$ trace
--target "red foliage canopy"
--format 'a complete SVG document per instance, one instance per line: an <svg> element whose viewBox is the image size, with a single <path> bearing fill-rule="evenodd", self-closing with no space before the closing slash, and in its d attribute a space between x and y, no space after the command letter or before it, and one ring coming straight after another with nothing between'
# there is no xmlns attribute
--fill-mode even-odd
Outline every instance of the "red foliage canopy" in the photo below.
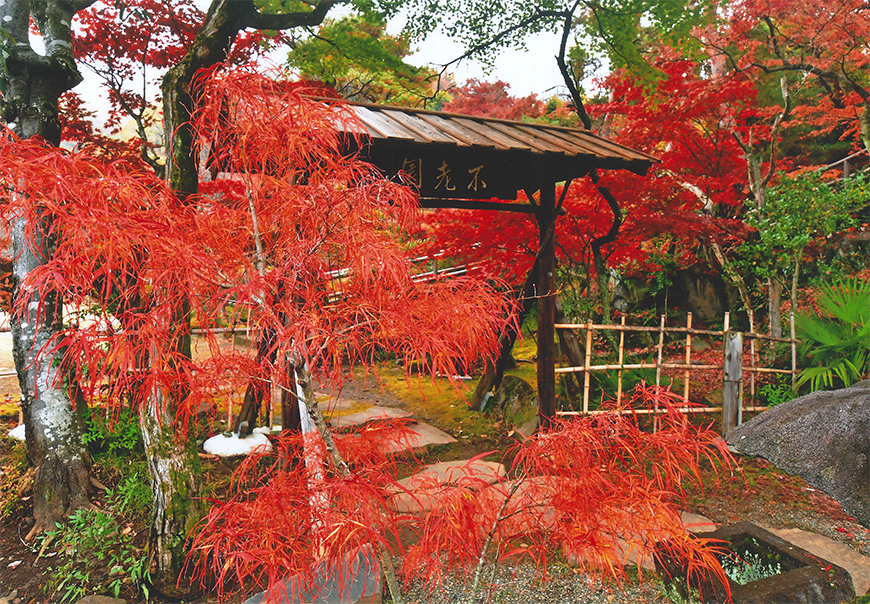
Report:
<svg viewBox="0 0 870 604"><path fill-rule="evenodd" d="M386 351L442 375L457 375L468 361L492 352L494 334L506 315L503 298L484 282L470 278L423 284L413 283L400 237L419 220L415 199L410 190L383 179L373 167L344 154L336 123L353 119L340 103L324 105L255 73L219 71L202 80L203 95L193 124L199 137L233 173L231 178L204 184L201 195L181 202L160 180L124 162L105 163L79 152L71 154L30 141L16 141L9 132L0 138L0 181L5 182L3 212L25 212L31 225L51 214L57 246L54 257L23 284L24 289L61 292L82 320L63 332L56 344L65 349L64 359L94 398L103 382L139 401L158 388L184 394L181 418L222 389L234 391L259 372L245 356L221 351L212 330L247 314L255 327L276 333L278 363L289 357L307 362L314 374L340 379L341 364L371 364ZM176 348L175 339L189 330L185 315L205 330L213 355L208 363L195 363Z"/></svg>

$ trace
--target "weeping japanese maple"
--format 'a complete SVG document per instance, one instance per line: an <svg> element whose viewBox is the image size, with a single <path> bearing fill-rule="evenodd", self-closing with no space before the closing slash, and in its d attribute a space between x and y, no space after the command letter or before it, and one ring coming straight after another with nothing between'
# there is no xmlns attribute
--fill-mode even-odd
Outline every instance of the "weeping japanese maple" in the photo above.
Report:
<svg viewBox="0 0 870 604"><path fill-rule="evenodd" d="M183 556L183 542L200 515L196 455L185 436L191 416L223 396L237 400L248 382L274 377L280 383L289 364L340 381L343 368L361 363L369 368L386 353L434 372L455 376L468 361L492 353L492 335L508 315L502 297L488 284L471 279L415 284L401 239L418 221L416 199L408 189L384 179L375 168L344 152L342 130L356 132L352 116L339 102L324 103L305 96L303 89L248 71L215 71L196 81L200 108L192 122L198 141L211 152L218 178L202 185L202 194L180 199L164 182L123 162L112 163L14 138L9 132L0 138L0 182L4 183L2 211L26 214L30 225L52 215L53 258L21 284L22 289L42 295L60 291L69 304L66 327L43 353L63 352L63 369L89 403L105 402L139 406L143 422L163 418L175 432L143 430L158 440L146 444L152 464L156 517L152 529L152 550L158 558ZM215 331L243 316L259 334L269 334L269 355L221 349ZM190 358L190 325L200 328L212 354L207 361ZM176 520L171 506L183 506Z"/></svg>

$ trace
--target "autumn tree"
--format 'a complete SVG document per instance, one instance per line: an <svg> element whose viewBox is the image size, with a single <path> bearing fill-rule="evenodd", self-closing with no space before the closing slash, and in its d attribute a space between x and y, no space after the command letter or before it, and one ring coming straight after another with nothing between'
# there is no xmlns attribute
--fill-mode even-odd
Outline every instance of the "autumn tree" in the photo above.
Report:
<svg viewBox="0 0 870 604"><path fill-rule="evenodd" d="M867 148L870 119L870 90L866 73L868 54L866 50L870 27L864 4L854 1L832 0L808 5L786 1L770 3L749 0L733 3L729 11L698 34L698 39L706 46L716 75L742 77L753 81L759 93L759 101L752 120L735 116L732 135L740 146L746 163L748 184L756 212L765 212L767 191L775 182L779 164L784 158L780 149L789 135L798 135L805 142L809 136L844 141L847 153L850 146L862 144ZM771 335L782 336L780 307L783 284L772 276L768 281L768 320ZM800 164L812 163L812 156L792 158Z"/></svg>
<svg viewBox="0 0 870 604"><path fill-rule="evenodd" d="M112 49L136 67L161 64L170 68L162 80L166 167L165 178L181 200L198 192L197 157L193 154L190 115L197 92L191 88L194 74L230 57L237 41L252 32L318 25L339 0L319 0L294 7L255 5L253 1L215 0L204 15L188 4L151 3L143 1L92 12L85 27L92 43L106 40L103 65L111 65ZM60 313L59 299L43 300L34 297L26 316L12 322L20 352L18 369L27 412L29 455L36 468L45 467L34 487L36 522L33 533L54 525L72 508L87 505L87 463L73 424L71 407L53 370L52 358L36 354L57 337ZM80 81L73 52L76 43L71 28L77 14L91 5L90 1L33 3L28 0L10 0L0 6L3 100L0 106L5 121L14 125L17 136L37 135L57 144L61 126L56 114L59 96ZM174 447L175 412L184 392L174 391L164 405L157 397L145 409L155 412L143 424L149 448L155 517L150 540L153 558L152 577L164 589L171 589L180 567L188 527L202 515L201 501L188 496L198 491L198 464L194 450ZM54 243L48 236L34 239L42 248L27 247L36 254L15 252L18 280L26 281L31 270L51 260ZM113 86L118 107L129 106L145 126L147 101L132 98L121 85ZM181 328L171 331L179 356L172 357L183 366L182 359L189 356L188 330ZM31 16L42 34L47 54L41 57L30 46L27 29ZM127 19L139 20L126 43L112 43L117 22ZM70 446L44 446L33 440L46 434L70 440ZM164 41L165 36L175 36L171 52L164 53L154 40ZM176 318L183 326L189 319L189 311L181 307ZM123 71L107 78L111 86L127 77ZM145 159L159 170L159 165L143 146ZM370 2L358 2L359 10L378 8ZM44 224L46 233L55 233L50 223ZM26 223L18 229L33 234ZM43 406L52 413L34 413ZM16 238L17 245L24 245L24 237ZM21 331L41 329L39 334Z"/></svg>
<svg viewBox="0 0 870 604"><path fill-rule="evenodd" d="M450 89L451 98L443 107L444 111L468 115L473 115L518 121L524 118L531 119L541 117L545 111L545 105L534 94L520 98L510 95L508 91L509 85L502 81L490 82L471 79L463 85Z"/></svg>
<svg viewBox="0 0 870 604"><path fill-rule="evenodd" d="M4 138L0 166L3 180L17 183L5 195L5 209L22 213L35 225L45 215L54 216L57 238L53 257L21 285L28 294L45 298L56 292L66 294L73 308L91 307L97 315L90 327L64 329L48 347L52 355L63 349L61 368L76 375L92 403L106 382L138 406L150 466L195 450L184 429L199 406L214 399L216 385L244 387L251 375L279 376L284 387L291 389L290 379L309 381L308 372L340 381L343 367L362 364L370 369L381 351L390 351L429 373L456 374L463 363L492 351L491 337L506 315L501 295L481 281L469 279L415 285L400 239L419 217L411 191L383 179L373 167L345 154L340 126L354 132L353 117L338 103L327 105L257 74L221 73L200 82L199 109L192 124L199 141L231 143L213 159L239 177L210 184L202 194L181 199L152 174L31 143ZM214 328L244 307L260 332L275 332L273 364L219 351ZM155 492L166 499L162 523L175 522L174 507L195 505L180 499L197 497L197 476L185 467L166 465L155 469L170 472L167 481L187 492ZM189 333L189 324L177 318L182 313L195 315L215 355L198 365L176 343ZM183 541L156 545L151 555L186 555ZM149 441L153 434L169 431L168 441ZM340 282L332 278L336 267L348 270ZM192 522L176 528L190 533ZM165 423L148 426L154 416Z"/></svg>

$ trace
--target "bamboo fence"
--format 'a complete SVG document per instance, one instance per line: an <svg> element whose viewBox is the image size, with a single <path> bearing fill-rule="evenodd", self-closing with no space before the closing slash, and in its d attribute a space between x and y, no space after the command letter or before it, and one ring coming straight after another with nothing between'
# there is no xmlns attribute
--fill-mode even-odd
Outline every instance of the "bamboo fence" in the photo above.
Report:
<svg viewBox="0 0 870 604"><path fill-rule="evenodd" d="M587 415L600 413L589 408L589 401L592 373L600 371L617 371L617 403L623 398L623 377L626 370L655 369L655 386L661 386L663 369L683 370L683 398L690 402L691 390L691 376L693 372L708 370L721 370L725 379L725 357L727 353L728 334L733 333L730 328L730 313L725 312L722 330L695 329L692 324L692 313L688 313L685 326L666 326L666 317L662 314L658 327L626 325L624 316L619 325L603 325L590 322L582 324L555 324L556 329L566 329L585 333L585 357L583 366L555 368L556 374L583 373L582 411L557 411L557 415ZM790 338L780 338L754 332L754 317L750 316L750 331L742 333L742 338L749 341L750 366L742 366L742 349L737 352L741 361L740 374L748 377L750 406L742 407L742 393L747 380L743 376L740 391L739 413L764 410L768 407L755 406L755 379L757 374L790 374L793 387L797 373L797 361L794 316L790 315ZM658 335L654 362L626 363L625 335L631 333L647 332ZM791 350L791 368L785 369L758 365L757 341L789 343ZM618 361L614 364L592 364L594 333L608 330L619 332ZM702 364L692 362L693 340L696 335L722 339L722 363ZM666 334L685 334L683 363L663 360ZM684 412L722 412L724 406L706 407L689 406L679 409ZM654 414L663 412L662 409L653 408L648 410L626 410L622 413Z"/></svg>

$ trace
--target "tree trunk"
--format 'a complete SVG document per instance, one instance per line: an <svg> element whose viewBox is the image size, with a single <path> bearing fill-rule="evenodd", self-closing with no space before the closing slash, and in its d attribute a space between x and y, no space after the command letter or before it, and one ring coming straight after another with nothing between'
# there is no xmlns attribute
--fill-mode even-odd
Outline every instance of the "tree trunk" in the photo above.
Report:
<svg viewBox="0 0 870 604"><path fill-rule="evenodd" d="M769 330L770 337L782 338L782 328L781 309L782 283L778 280L774 278L768 278L768 308Z"/></svg>
<svg viewBox="0 0 870 604"><path fill-rule="evenodd" d="M193 590L188 583L176 581L185 562L187 537L204 513L204 503L201 497L201 474L196 441L190 438L179 439L175 430L174 415L171 408L174 401L164 392L159 390L152 393L150 400L140 409L140 422L145 452L148 462L152 493L152 514L149 538L149 567L151 583L163 594L171 597L188 596Z"/></svg>
<svg viewBox="0 0 870 604"><path fill-rule="evenodd" d="M62 299L55 293L41 299L32 293L26 301L19 299L22 293L16 284L16 299L23 311L12 315L13 353L19 380L29 462L37 469L34 480L34 526L28 535L28 539L45 530L50 530L70 512L76 509L89 507L89 458L82 441L82 428L64 387L65 379L60 373L58 354L46 352L55 344L51 340L61 327ZM46 261L52 244L41 228L33 241L28 241L25 232L28 223L22 218L12 225L13 246L16 251L13 263L13 276L18 285L29 273Z"/></svg>
<svg viewBox="0 0 870 604"><path fill-rule="evenodd" d="M482 376L478 382L470 403L470 409L480 409L481 405L486 394L499 387L514 345L525 320L534 305L536 299L535 295L538 278L538 268L539 264L536 258L519 295L521 306L515 327L509 324L499 336L499 350L498 357L492 362L487 362Z"/></svg>
<svg viewBox="0 0 870 604"><path fill-rule="evenodd" d="M28 224L26 217L18 217L12 223L14 296L19 313L12 313L13 351L21 392L29 461L36 469L33 490L35 523L27 538L54 526L73 510L89 506L89 458L82 441L82 428L64 385L66 380L59 372L58 355L46 352L54 345L54 337L62 327L62 297L54 293L42 298L35 294L25 294L20 287L31 272L51 259L53 243L47 234L51 231L51 217L45 217L39 225ZM6 85L5 95L0 100L0 116L22 138L40 137L54 145L60 144L59 96L82 81L72 55L70 24L76 12L88 6L93 0L29 2L22 0L7 0L0 4L0 38L4 43L4 62L0 62L0 77ZM38 26L45 42L46 56L39 56L29 44L30 17Z"/></svg>

